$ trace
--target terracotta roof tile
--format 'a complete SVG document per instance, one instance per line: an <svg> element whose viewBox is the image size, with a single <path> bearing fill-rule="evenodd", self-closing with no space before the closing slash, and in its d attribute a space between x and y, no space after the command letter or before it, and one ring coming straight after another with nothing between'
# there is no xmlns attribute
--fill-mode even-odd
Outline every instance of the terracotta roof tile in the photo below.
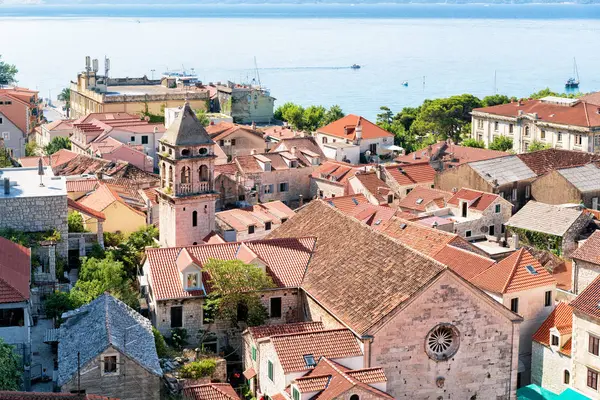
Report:
<svg viewBox="0 0 600 400"><path fill-rule="evenodd" d="M488 193L466 188L462 188L456 193L452 197L447 203L455 206L459 205L460 200L466 200L469 204L469 209L474 209L479 211L483 211L487 209L499 196L499 195Z"/></svg>
<svg viewBox="0 0 600 400"><path fill-rule="evenodd" d="M471 282L484 290L496 293L507 293L521 291L533 288L547 286L557 283L555 280L531 254L524 247L472 278ZM535 273L530 272L529 269L535 270Z"/></svg>
<svg viewBox="0 0 600 400"><path fill-rule="evenodd" d="M444 141L435 144L431 146L431 157L429 156L427 148L418 150L412 153L397 157L395 161L405 164L409 164L420 163L424 161L430 161L440 160L446 165L457 166L465 163L490 159L509 155L509 153L491 150L461 146L456 144L449 144Z"/></svg>
<svg viewBox="0 0 600 400"><path fill-rule="evenodd" d="M582 292L570 304L574 309L585 314L592 316L596 318L600 318L600 275Z"/></svg>
<svg viewBox="0 0 600 400"><path fill-rule="evenodd" d="M458 236L454 234L420 225L416 222L412 222L398 218L392 218L382 231L384 233L397 240L407 246L421 253L432 257L449 244L455 240Z"/></svg>
<svg viewBox="0 0 600 400"><path fill-rule="evenodd" d="M266 337L296 333L320 331L325 330L322 321L315 321L313 322L306 322L290 323L278 325L265 325L252 327L248 327L247 330L255 340Z"/></svg>
<svg viewBox="0 0 600 400"><path fill-rule="evenodd" d="M106 219L104 213L95 210L82 204L75 201L67 197L67 202L68 208L78 211L90 217L93 217L101 221L105 221Z"/></svg>
<svg viewBox="0 0 600 400"><path fill-rule="evenodd" d="M29 249L0 236L0 303L9 303L25 301L30 298L30 272L31 254Z"/></svg>
<svg viewBox="0 0 600 400"><path fill-rule="evenodd" d="M282 139L277 145L270 150L270 152L274 152L280 150L286 149L291 152L292 147L296 147L297 151L314 153L314 155L319 157L321 162L325 161L326 157L320 147L316 142L315 138L310 136L306 137L298 137Z"/></svg>
<svg viewBox="0 0 600 400"><path fill-rule="evenodd" d="M209 383L209 384L185 387L183 390L183 396L185 400L239 400L239 397L229 383Z"/></svg>
<svg viewBox="0 0 600 400"><path fill-rule="evenodd" d="M352 216L377 230L381 230L385 229L386 224L390 219L394 217L397 212L397 209L386 206L379 206L368 203L366 204L361 204L347 214Z"/></svg>
<svg viewBox="0 0 600 400"><path fill-rule="evenodd" d="M357 179L371 195L373 195L378 201L383 202L387 202L387 195L394 192L392 190L385 182L378 178L376 172L367 172L365 173L359 173L355 175L354 179Z"/></svg>
<svg viewBox="0 0 600 400"><path fill-rule="evenodd" d="M572 328L573 311L571 306L564 302L560 302L533 335L532 340L550 347L550 329L554 327L558 330L561 335L566 334L571 334ZM570 356L571 344L571 340L569 339L560 350L563 353Z"/></svg>
<svg viewBox="0 0 600 400"><path fill-rule="evenodd" d="M326 180L333 184L341 185L345 185L350 177L355 176L357 173L365 171L368 167L367 166L359 167L346 163L334 161L326 161L313 171L311 176L316 179L321 179Z"/></svg>
<svg viewBox="0 0 600 400"><path fill-rule="evenodd" d="M347 371L347 375L359 380L360 381L367 384L382 382L386 382L387 378L382 368L377 367L375 368L369 368L354 370Z"/></svg>
<svg viewBox="0 0 600 400"><path fill-rule="evenodd" d="M584 243L571 254L571 258L586 261L590 263L600 265L600 230L596 230Z"/></svg>
<svg viewBox="0 0 600 400"><path fill-rule="evenodd" d="M217 221L222 223L231 228L237 231L246 231L250 225L264 227L266 222L275 222L280 225L282 219L288 219L294 216L295 212L280 201L276 201L262 204L258 204L248 208L234 209L223 211L216 213L216 217Z"/></svg>
<svg viewBox="0 0 600 400"><path fill-rule="evenodd" d="M452 193L420 186L417 186L400 201L398 205L402 210L426 211L427 206L432 202L434 202L438 208L443 208L448 201L453 196ZM435 201L439 199L439 202Z"/></svg>
<svg viewBox="0 0 600 400"><path fill-rule="evenodd" d="M386 167L386 170L397 183L399 186L412 185L420 183L433 183L436 172L428 163L419 163L421 164L401 165Z"/></svg>
<svg viewBox="0 0 600 400"><path fill-rule="evenodd" d="M362 128L362 139L369 139L385 137L393 137L393 134L386 131L375 124L360 116L350 114L321 128L316 131L323 133L350 140L355 140L356 136L356 126L360 125Z"/></svg>
<svg viewBox="0 0 600 400"><path fill-rule="evenodd" d="M312 375L310 376L296 379L295 383L301 393L312 392L316 392L321 391L326 389L329 384L331 379L331 375Z"/></svg>
<svg viewBox="0 0 600 400"><path fill-rule="evenodd" d="M323 200L333 207L339 209L344 212L349 213L356 209L359 205L364 204L370 204L369 202L363 194L358 194L354 195L343 196L328 198Z"/></svg>
<svg viewBox="0 0 600 400"><path fill-rule="evenodd" d="M450 268L465 279L469 280L491 267L496 262L493 260L488 258L466 250L450 245L446 245L432 257Z"/></svg>
<svg viewBox="0 0 600 400"><path fill-rule="evenodd" d="M331 358L335 359L362 356L363 354L358 341L352 332L348 329L334 329L311 332L295 333L283 335L270 336L270 340L273 344L277 356L285 373L309 370L314 367L306 363L304 355L312 355L315 361L323 357Z"/></svg>
<svg viewBox="0 0 600 400"><path fill-rule="evenodd" d="M541 175L553 170L574 167L584 165L594 161L600 161L600 154L596 154L579 151L566 150L562 149L553 149L544 150L528 153L524 153L517 156L531 169L537 174ZM600 122L600 116L598 116L599 120ZM594 114L598 115L595 111Z"/></svg>
<svg viewBox="0 0 600 400"><path fill-rule="evenodd" d="M98 180L95 178L91 178L89 179L66 180L66 184L67 192L89 192L94 190L98 185Z"/></svg>

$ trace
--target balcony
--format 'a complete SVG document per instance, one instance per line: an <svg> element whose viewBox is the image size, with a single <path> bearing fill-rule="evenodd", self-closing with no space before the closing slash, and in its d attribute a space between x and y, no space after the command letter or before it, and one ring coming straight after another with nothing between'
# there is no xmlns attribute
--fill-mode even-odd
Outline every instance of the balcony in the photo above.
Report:
<svg viewBox="0 0 600 400"><path fill-rule="evenodd" d="M176 185L176 196L183 196L202 193L210 192L212 189L209 181L197 182L197 186L191 183L182 183Z"/></svg>
<svg viewBox="0 0 600 400"><path fill-rule="evenodd" d="M193 191L192 184L190 183L182 183L177 185L176 186L176 194L179 195L188 195L192 193Z"/></svg>

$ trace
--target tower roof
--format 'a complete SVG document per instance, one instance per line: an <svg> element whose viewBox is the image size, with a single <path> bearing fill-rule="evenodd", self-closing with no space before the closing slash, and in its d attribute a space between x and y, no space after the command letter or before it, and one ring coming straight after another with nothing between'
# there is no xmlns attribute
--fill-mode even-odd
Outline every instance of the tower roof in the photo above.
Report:
<svg viewBox="0 0 600 400"><path fill-rule="evenodd" d="M214 143L203 126L198 120L195 114L191 109L188 102L186 102L182 110L169 127L160 141L173 145L193 145L212 144Z"/></svg>

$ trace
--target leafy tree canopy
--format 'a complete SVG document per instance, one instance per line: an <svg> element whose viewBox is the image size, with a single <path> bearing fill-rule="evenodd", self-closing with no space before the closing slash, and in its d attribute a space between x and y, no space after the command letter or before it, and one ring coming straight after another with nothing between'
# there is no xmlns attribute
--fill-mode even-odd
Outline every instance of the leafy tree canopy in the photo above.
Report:
<svg viewBox="0 0 600 400"><path fill-rule="evenodd" d="M19 72L15 65L9 64L3 61L0 54L0 85L12 85L16 83L16 74Z"/></svg>
<svg viewBox="0 0 600 400"><path fill-rule="evenodd" d="M46 154L51 155L57 152L62 149L66 149L70 150L71 148L71 142L69 138L65 137L55 137L46 145L44 149L45 149Z"/></svg>
<svg viewBox="0 0 600 400"><path fill-rule="evenodd" d="M513 149L513 141L511 138L504 136L496 136L493 141L489 144L489 149L492 150L503 151L505 152Z"/></svg>
<svg viewBox="0 0 600 400"><path fill-rule="evenodd" d="M475 139L471 138L469 138L462 141L461 145L468 147L481 148L485 148L485 145L483 141L479 141Z"/></svg>
<svg viewBox="0 0 600 400"><path fill-rule="evenodd" d="M527 150L528 152L532 152L549 149L551 147L549 144L534 140L529 146Z"/></svg>
<svg viewBox="0 0 600 400"><path fill-rule="evenodd" d="M274 118L280 120L285 121L296 130L303 130L311 132L316 130L321 127L337 120L345 116L341 108L337 105L331 106L328 110L321 106L310 106L306 108L291 102L287 102L275 110L274 114Z"/></svg>
<svg viewBox="0 0 600 400"><path fill-rule="evenodd" d="M210 125L210 120L207 115L206 111L201 109L199 109L194 111L198 120L202 125L206 127L206 126Z"/></svg>
<svg viewBox="0 0 600 400"><path fill-rule="evenodd" d="M83 223L83 218L81 214L79 212L75 211L70 211L68 214L68 220L67 218L68 226L68 231L71 233L78 233L85 232L85 229Z"/></svg>
<svg viewBox="0 0 600 400"><path fill-rule="evenodd" d="M2 338L0 338L0 390L7 391L16 391L20 389L22 377L22 370L20 367L20 358L15 354L13 346L6 344Z"/></svg>

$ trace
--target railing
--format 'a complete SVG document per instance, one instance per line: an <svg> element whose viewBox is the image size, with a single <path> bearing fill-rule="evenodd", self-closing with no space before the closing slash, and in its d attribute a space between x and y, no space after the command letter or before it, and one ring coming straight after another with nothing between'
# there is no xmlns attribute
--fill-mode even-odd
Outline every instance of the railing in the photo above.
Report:
<svg viewBox="0 0 600 400"><path fill-rule="evenodd" d="M199 183L199 191L202 192L206 192L210 191L210 182L206 181L200 182Z"/></svg>
<svg viewBox="0 0 600 400"><path fill-rule="evenodd" d="M196 193L202 193L211 191L211 186L209 181L202 181L198 182L196 188L195 185L191 183L184 183L176 185L176 195L188 195Z"/></svg>
<svg viewBox="0 0 600 400"><path fill-rule="evenodd" d="M176 186L176 193L179 195L184 195L191 194L192 192L192 184L190 183L181 183Z"/></svg>

